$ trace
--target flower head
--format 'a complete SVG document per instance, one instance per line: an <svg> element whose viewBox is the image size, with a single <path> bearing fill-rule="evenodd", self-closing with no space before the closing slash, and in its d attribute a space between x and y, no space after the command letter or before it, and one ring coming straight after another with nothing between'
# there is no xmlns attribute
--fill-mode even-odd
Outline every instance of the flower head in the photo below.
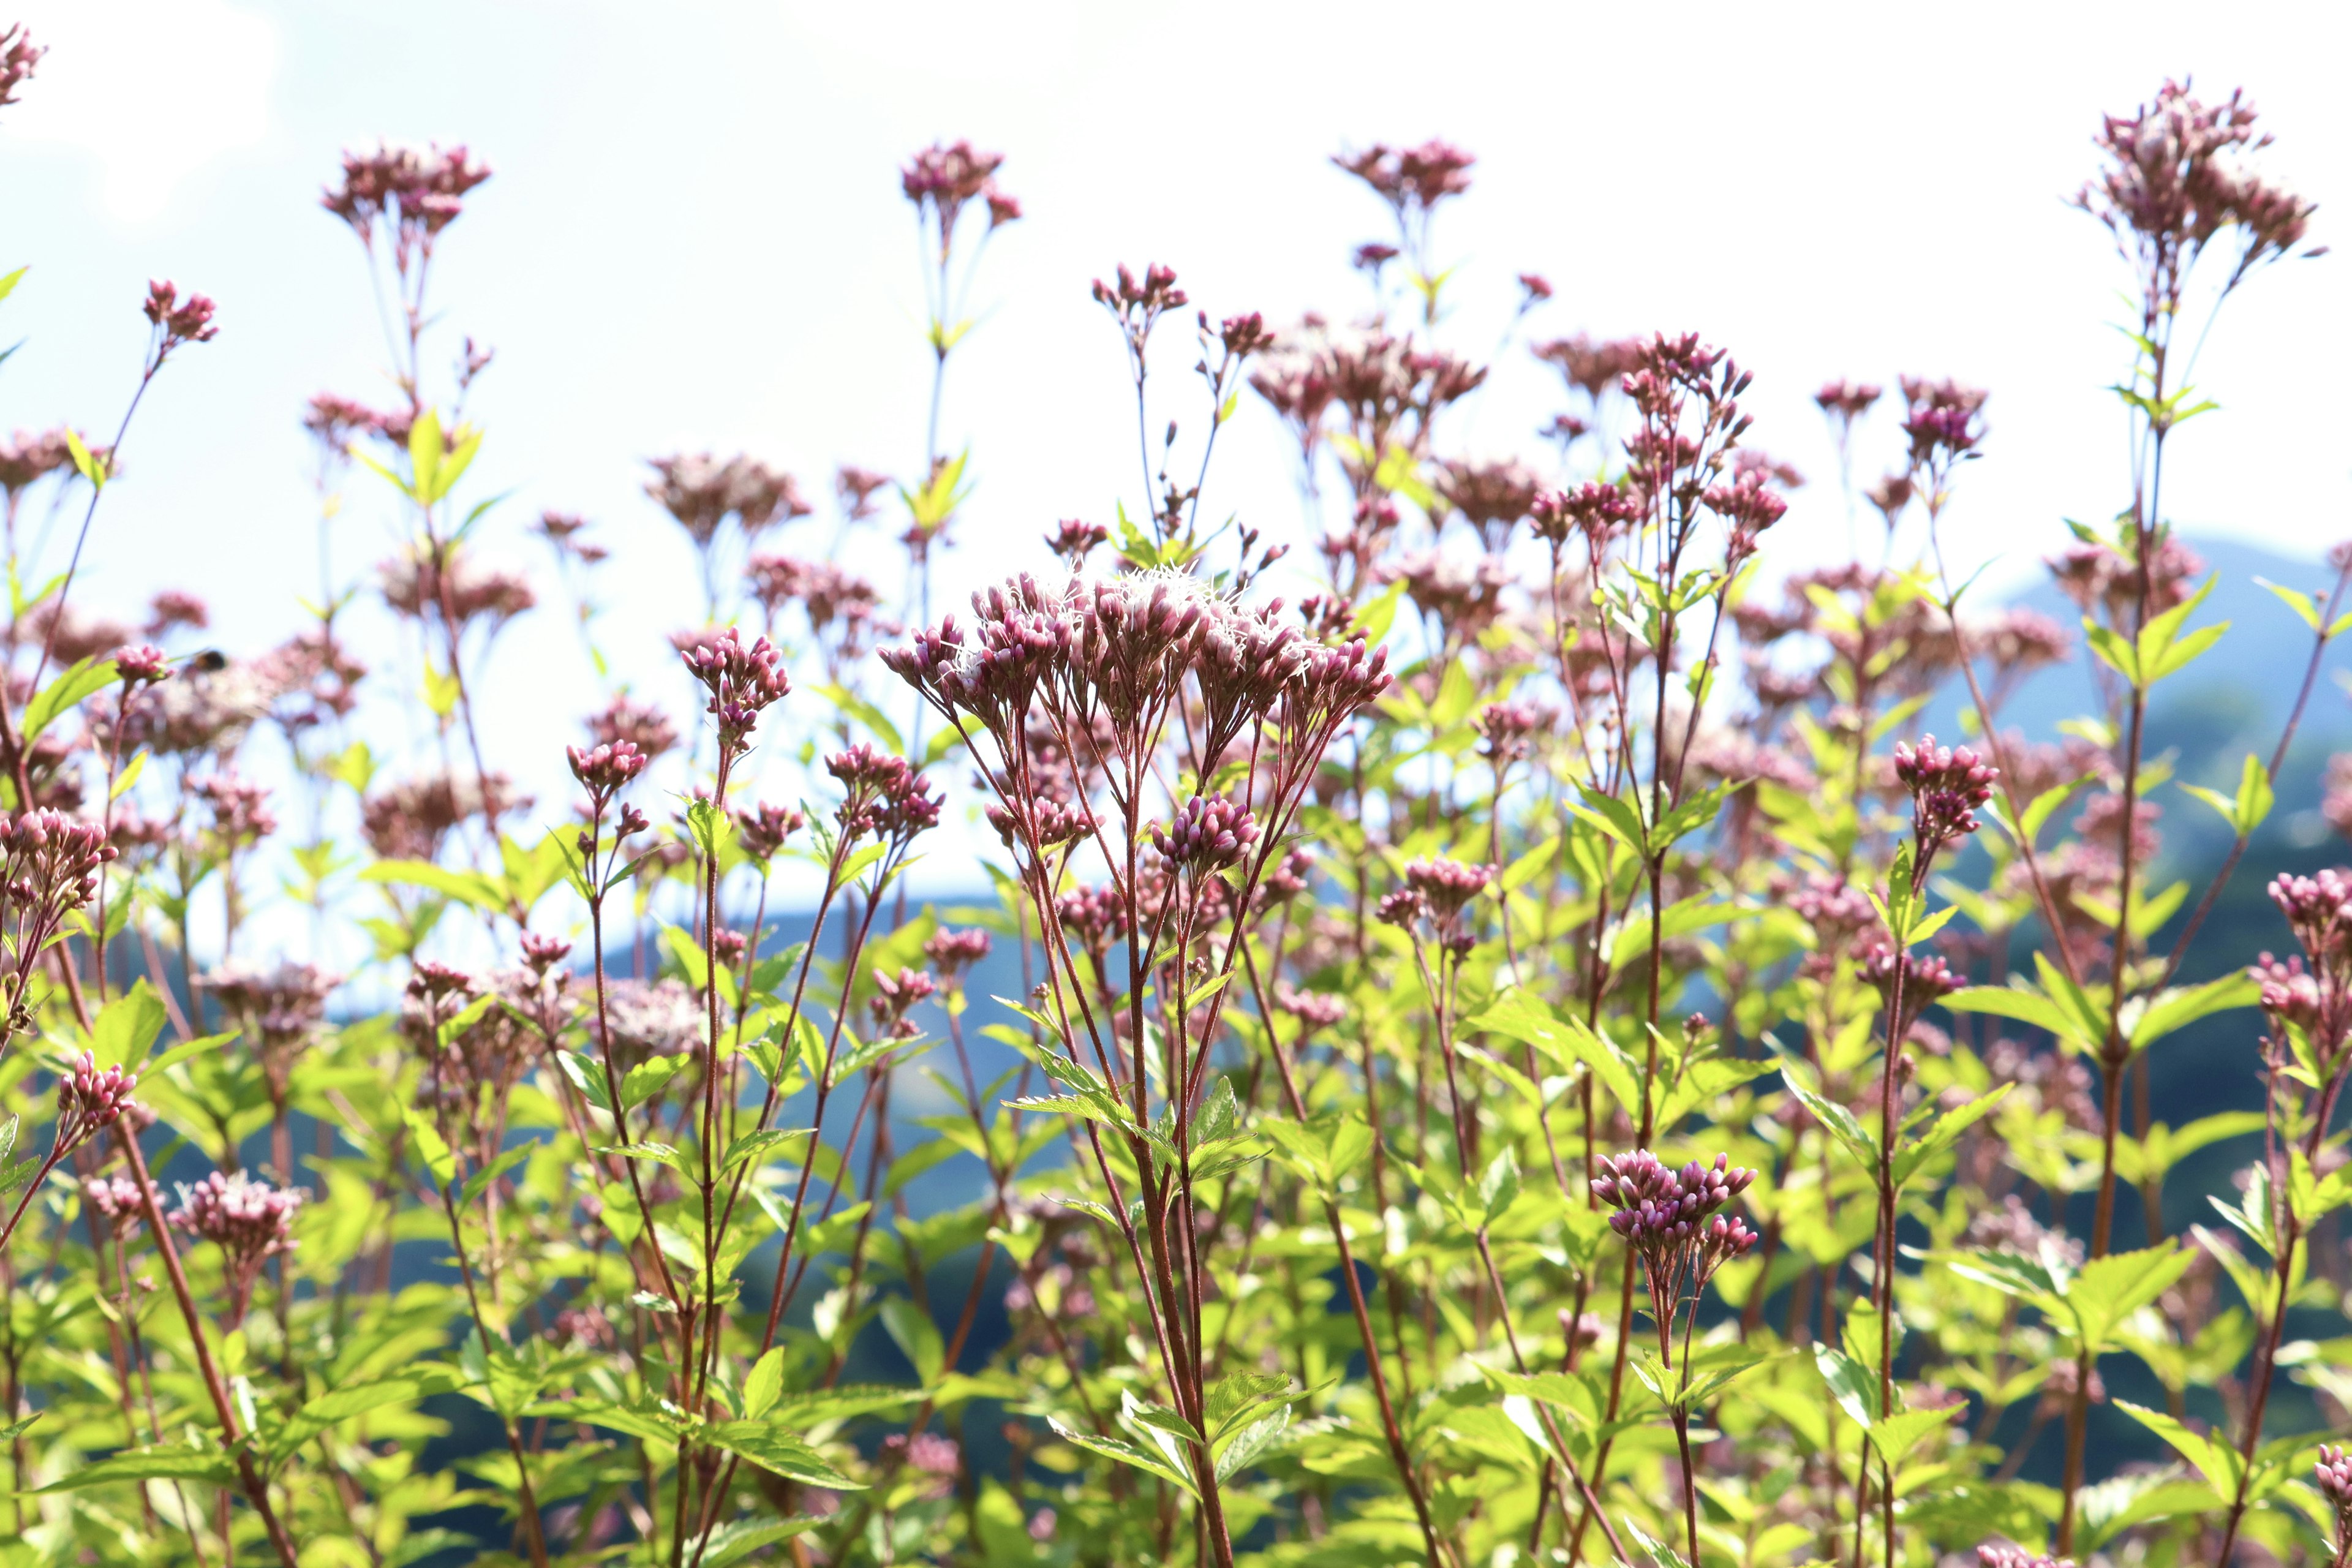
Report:
<svg viewBox="0 0 2352 1568"><path fill-rule="evenodd" d="M296 1250L292 1222L306 1195L299 1189L280 1189L240 1173L229 1176L216 1171L193 1185L180 1185L181 1205L166 1217L174 1227L220 1247L233 1308L231 1321L242 1320L254 1285L267 1259Z"/></svg>
<svg viewBox="0 0 2352 1568"><path fill-rule="evenodd" d="M182 300L173 281L151 280L149 294L142 310L157 331L157 353L161 353L180 343L210 342L216 335L217 328L212 324L216 307L209 297L193 292Z"/></svg>
<svg viewBox="0 0 2352 1568"><path fill-rule="evenodd" d="M1695 1298L1718 1266L1748 1251L1758 1239L1742 1218L1719 1212L1755 1181L1754 1170L1729 1166L1727 1155L1719 1153L1711 1166L1695 1160L1677 1169L1665 1165L1649 1150L1637 1150L1601 1160L1591 1189L1613 1209L1609 1224L1643 1263L1655 1319L1662 1326L1671 1321L1685 1297Z"/></svg>
<svg viewBox="0 0 2352 1568"><path fill-rule="evenodd" d="M631 742L623 741L587 747L567 746L566 754L573 777L590 792L592 802L599 808L643 772L650 759Z"/></svg>
<svg viewBox="0 0 2352 1568"><path fill-rule="evenodd" d="M86 1049L58 1082L56 1145L60 1153L78 1146L97 1132L110 1126L131 1108L138 1075L125 1073L119 1064L98 1069L92 1054Z"/></svg>
<svg viewBox="0 0 2352 1568"><path fill-rule="evenodd" d="M1980 825L1973 813L1990 800L2000 771L1984 763L1973 749L1940 747L1931 734L1923 736L1916 746L1898 742L1893 754L1895 777L1912 795L1916 834L1923 860L1939 847L1976 832Z"/></svg>
<svg viewBox="0 0 2352 1568"><path fill-rule="evenodd" d="M708 710L717 721L722 747L730 756L746 752L760 712L787 694L792 689L776 648L763 637L746 648L732 627L688 648L683 655L686 665L709 693Z"/></svg>
<svg viewBox="0 0 2352 1568"><path fill-rule="evenodd" d="M16 90L34 74L37 62L47 54L47 47L33 43L22 24L13 24L0 32L0 108L17 103Z"/></svg>
<svg viewBox="0 0 2352 1568"><path fill-rule="evenodd" d="M1259 836L1259 827L1244 804L1225 796L1208 798L1196 795L1187 801L1166 827L1155 824L1150 830L1154 848L1174 868L1198 876L1236 865Z"/></svg>

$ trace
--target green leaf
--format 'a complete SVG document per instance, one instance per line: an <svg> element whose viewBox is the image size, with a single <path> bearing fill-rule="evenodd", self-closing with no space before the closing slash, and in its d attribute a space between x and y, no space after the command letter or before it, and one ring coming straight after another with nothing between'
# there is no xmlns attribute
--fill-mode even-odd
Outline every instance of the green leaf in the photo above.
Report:
<svg viewBox="0 0 2352 1568"><path fill-rule="evenodd" d="M1509 1209L1520 1193L1520 1173L1516 1154L1507 1144L1490 1163L1479 1183L1477 1190L1485 1224L1490 1226Z"/></svg>
<svg viewBox="0 0 2352 1568"><path fill-rule="evenodd" d="M2321 610L2312 595L2282 585L2257 575L2252 581L2273 594L2290 607L2311 631L2317 633L2321 631Z"/></svg>
<svg viewBox="0 0 2352 1568"><path fill-rule="evenodd" d="M2224 796L2217 791L2184 784L2179 787L2208 805L2222 816L2239 837L2250 837L2270 813L2275 795L2268 772L2257 755L2250 752L2244 760L2234 796Z"/></svg>
<svg viewBox="0 0 2352 1568"><path fill-rule="evenodd" d="M743 1162L758 1160L770 1150L809 1137L814 1129L764 1129L742 1135L729 1147L722 1164L722 1172L731 1171Z"/></svg>
<svg viewBox="0 0 2352 1568"><path fill-rule="evenodd" d="M2043 990L2038 991L2017 987L1970 986L1943 999L1942 1005L1952 1012L1990 1014L2032 1024L2089 1050L2105 1036L2105 1020L2092 1000L2037 952L2037 964L2042 971Z"/></svg>
<svg viewBox="0 0 2352 1568"><path fill-rule="evenodd" d="M1842 1351L1816 1342L1812 1344L1813 1359L1817 1372L1837 1403L1855 1421L1867 1429L1877 1418L1877 1382L1875 1374Z"/></svg>
<svg viewBox="0 0 2352 1568"><path fill-rule="evenodd" d="M2187 1270L2194 1254L2179 1245L2168 1244L2097 1258L2083 1266L2065 1293L2066 1305L2079 1324L2080 1340L2095 1352L2108 1343L2115 1330L2137 1310L2154 1301Z"/></svg>
<svg viewBox="0 0 2352 1568"><path fill-rule="evenodd" d="M1197 1499L1198 1492L1191 1477L1168 1462L1120 1439L1085 1433L1067 1426L1057 1417L1048 1415L1049 1426L1057 1436L1073 1446L1136 1468L1154 1476Z"/></svg>
<svg viewBox="0 0 2352 1568"><path fill-rule="evenodd" d="M110 463L100 461L89 448L79 432L68 426L65 434L70 458L78 473L95 489L101 490L110 477Z"/></svg>
<svg viewBox="0 0 2352 1568"><path fill-rule="evenodd" d="M624 1110L633 1110L661 1092L675 1077L692 1064L694 1058L680 1056L655 1056L630 1068L623 1078L621 1087Z"/></svg>
<svg viewBox="0 0 2352 1568"><path fill-rule="evenodd" d="M1583 805L1570 805L1570 811L1590 822L1639 855L1646 854L1648 829L1635 805L1615 796L1599 791L1580 780L1575 784Z"/></svg>
<svg viewBox="0 0 2352 1568"><path fill-rule="evenodd" d="M141 1064L139 1070L142 1076L159 1075L170 1068L218 1048L237 1037L235 1032L197 1037L173 1047Z"/></svg>
<svg viewBox="0 0 2352 1568"><path fill-rule="evenodd" d="M162 997L142 977L130 989L108 1003L100 1011L91 1028L89 1048L100 1067L119 1065L130 1071L138 1071L169 1018Z"/></svg>
<svg viewBox="0 0 2352 1568"><path fill-rule="evenodd" d="M403 1117L419 1158L424 1162L438 1186L445 1187L455 1178L456 1160L447 1144L426 1114L414 1106L403 1108Z"/></svg>
<svg viewBox="0 0 2352 1568"><path fill-rule="evenodd" d="M700 1434L709 1442L788 1479L831 1490L866 1490L866 1483L854 1480L833 1468L822 1456L799 1437L768 1422L746 1420L711 1425Z"/></svg>
<svg viewBox="0 0 2352 1568"><path fill-rule="evenodd" d="M1292 1418L1290 1409L1286 1405L1241 1430L1215 1458L1214 1472L1220 1483L1229 1480L1234 1474L1282 1446L1286 1439Z"/></svg>
<svg viewBox="0 0 2352 1568"><path fill-rule="evenodd" d="M142 775L150 752L142 748L134 754L128 764L123 767L110 788L109 800L118 800L134 787Z"/></svg>
<svg viewBox="0 0 2352 1568"><path fill-rule="evenodd" d="M1826 1099L1811 1086L1801 1065L1793 1058L1783 1058L1783 1081L1805 1109L1864 1165L1874 1168L1878 1158L1876 1139L1848 1109Z"/></svg>
<svg viewBox="0 0 2352 1568"><path fill-rule="evenodd" d="M2016 1086L2009 1082L1939 1117L1920 1138L1899 1147L1892 1163L1895 1184L1898 1191L1931 1158L1951 1147L1964 1131L1997 1109Z"/></svg>
<svg viewBox="0 0 2352 1568"><path fill-rule="evenodd" d="M559 1050L555 1055L559 1068L588 1103L596 1109L609 1111L611 1108L607 1089L607 1082L601 1064L579 1053Z"/></svg>
<svg viewBox="0 0 2352 1568"><path fill-rule="evenodd" d="M503 888L480 871L454 870L424 860L380 860L360 871L361 881L416 885L457 900L491 916L505 916L509 910Z"/></svg>
<svg viewBox="0 0 2352 1568"><path fill-rule="evenodd" d="M434 493L438 468L446 447L436 409L426 408L412 424L408 446L413 475L412 497L423 504L429 504Z"/></svg>
<svg viewBox="0 0 2352 1568"><path fill-rule="evenodd" d="M1390 632L1401 606L1405 584L1401 579L1391 584L1378 595L1357 606L1352 616L1352 630L1364 638L1368 647L1376 647L1382 644Z"/></svg>
<svg viewBox="0 0 2352 1568"><path fill-rule="evenodd" d="M2161 1437L2223 1496L2234 1495L2242 1470L2241 1455L2225 1440L2218 1441L2199 1434L2168 1415L2118 1398L2114 1404Z"/></svg>
<svg viewBox="0 0 2352 1568"><path fill-rule="evenodd" d="M754 1364L743 1383L743 1415L756 1421L775 1405L781 1394L783 1371L783 1347L776 1346L764 1352Z"/></svg>
<svg viewBox="0 0 2352 1568"><path fill-rule="evenodd" d="M499 1176L528 1161L538 1149L536 1143L525 1143L506 1150L467 1179L460 1192L458 1205L461 1209L470 1206Z"/></svg>
<svg viewBox="0 0 2352 1568"><path fill-rule="evenodd" d="M1953 1405L1941 1408L1908 1410L1888 1416L1870 1426L1869 1440L1888 1466L1899 1468L1916 1444L1935 1433L1948 1429L1955 1415L1965 1413L1966 1405Z"/></svg>
<svg viewBox="0 0 2352 1568"><path fill-rule="evenodd" d="M915 1369L920 1384L928 1388L937 1384L945 1369L945 1346L940 1331L929 1313L908 1297L890 1297L882 1303L880 1316L886 1331Z"/></svg>
<svg viewBox="0 0 2352 1568"><path fill-rule="evenodd" d="M100 660L93 655L75 662L33 697L27 704L22 720L23 742L27 744L38 738L56 719L95 693L115 685L120 676L113 660Z"/></svg>
<svg viewBox="0 0 2352 1568"><path fill-rule="evenodd" d="M153 1447L123 1450L90 1464L56 1482L36 1489L36 1495L79 1489L110 1483L154 1479L194 1480L226 1485L235 1475L229 1458L218 1448Z"/></svg>
<svg viewBox="0 0 2352 1568"><path fill-rule="evenodd" d="M2254 1006L2260 1003L2261 983L2240 972L2196 986L2168 988L2147 999L2134 1020L2132 1005L2127 1004L2124 1013L2125 1031L2134 1050L2141 1049L2194 1021L2220 1012Z"/></svg>
<svg viewBox="0 0 2352 1568"><path fill-rule="evenodd" d="M348 1419L388 1406L413 1405L428 1396L457 1387L461 1379L446 1368L433 1367L411 1375L335 1388L306 1403L269 1436L268 1452L273 1459L287 1458L313 1436Z"/></svg>

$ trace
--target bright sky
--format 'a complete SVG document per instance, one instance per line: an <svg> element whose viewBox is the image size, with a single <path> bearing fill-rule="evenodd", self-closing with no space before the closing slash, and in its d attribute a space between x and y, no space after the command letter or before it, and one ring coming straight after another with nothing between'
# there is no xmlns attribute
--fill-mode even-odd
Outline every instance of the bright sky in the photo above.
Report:
<svg viewBox="0 0 2352 1568"><path fill-rule="evenodd" d="M1213 313L1360 310L1350 247L1385 236L1385 212L1325 159L1342 145L1444 135L1479 154L1474 193L1444 214L1437 251L1463 268L1456 346L1486 353L1524 268L1555 284L1539 333L1697 329L1755 371L1753 440L1815 479L1773 543L1798 557L1844 537L1829 445L1809 394L1828 376L1951 375L1991 389L1988 457L1968 472L1954 531L1973 548L2025 560L2056 546L2060 517L2107 515L2121 500L2119 268L2100 229L2063 202L2090 172L2096 121L2184 71L2212 95L2244 84L2277 135L2273 174L2322 204L2314 237L2327 241L2352 204L2352 130L2340 92L2352 27L2339 5L1885 6L1625 5L804 5L433 0L36 0L18 7L53 54L0 130L10 197L0 260L32 264L0 327L30 341L0 374L0 425L112 426L144 340L137 305L151 273L217 297L222 335L173 364L140 418L95 540L90 602L130 606L167 583L207 595L224 646L241 652L291 631L318 574L301 403L322 388L388 401L359 246L315 202L342 145L387 137L466 142L497 170L443 246L444 363L466 332L499 351L473 409L488 426L480 491L512 489L491 552L543 568L520 531L543 506L587 513L615 558L604 579L624 668L654 668L659 633L695 618L686 541L640 490L645 458L682 447L745 450L793 469L820 496L839 460L908 473L919 464L927 370L914 226L895 169L919 145L961 135L1008 154L1001 177L1030 216L996 238L976 296L987 314L955 363L944 426L980 481L946 573L962 583L1042 557L1045 527L1137 504L1132 416L1116 338L1086 288L1118 261L1165 260ZM2179 520L2311 554L2347 533L2352 314L2342 255L2273 268L2231 306L2200 378L2225 411L2188 429L2170 480ZM594 698L559 615L516 630L489 706L500 761L555 795L558 745ZM1212 479L1207 510L1296 529L1288 451L1269 414L1249 399ZM1458 451L1543 455L1531 432L1552 410L1550 374L1517 354L1449 437ZM344 571L387 553L389 509L358 479L333 546ZM830 525L816 521L774 542L816 553ZM1865 477L1891 457L1891 420L1865 446ZM1154 413L1204 424L1189 390Z"/></svg>

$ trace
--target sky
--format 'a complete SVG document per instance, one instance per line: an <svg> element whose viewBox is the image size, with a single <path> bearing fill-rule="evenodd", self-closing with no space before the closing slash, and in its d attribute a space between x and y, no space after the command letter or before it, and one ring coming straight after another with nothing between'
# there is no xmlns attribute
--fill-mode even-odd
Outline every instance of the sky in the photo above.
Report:
<svg viewBox="0 0 2352 1568"><path fill-rule="evenodd" d="M1000 178L1028 213L991 244L948 387L942 428L978 483L941 574L959 586L1046 559L1039 536L1057 520L1138 509L1133 411L1118 339L1087 287L1118 262L1165 261L1212 313L1355 314L1367 300L1349 252L1386 234L1384 210L1327 161L1339 148L1443 135L1478 155L1473 193L1444 212L1435 243L1463 302L1442 333L1463 353L1491 353L1524 269L1553 284L1537 334L1696 330L1754 372L1752 440L1812 478L1772 542L1783 565L1822 559L1847 537L1829 439L1810 395L1826 378L1947 374L1990 390L1990 438L1951 514L1958 549L2014 576L2063 542L2061 519L2107 517L2123 500L2123 270L2102 230L2064 201L2090 173L2099 112L2127 110L2173 75L2216 94L2243 85L2277 136L2271 174L2321 204L2313 238L2326 243L2352 199L2352 121L2340 112L2340 68L2352 31L2342 6L1446 5L804 5L433 0L26 0L17 10L52 53L0 127L7 194L0 260L32 269L0 313L0 341L27 340L0 374L0 426L112 427L137 371L151 275L215 296L221 336L173 363L140 413L92 539L87 603L128 609L164 584L204 594L229 652L253 650L296 629L321 576L303 401L321 389L390 401L360 246L316 202L342 147L385 138L465 143L493 167L436 262L441 361L469 333L499 354L468 407L487 430L474 494L508 493L485 533L488 555L545 573L525 529L544 507L587 515L610 551L604 634L621 674L683 697L659 637L698 617L690 551L642 489L646 458L678 449L742 450L793 470L818 496L841 461L907 475L920 465L928 368L918 247L897 166L933 139L964 137L1006 154ZM2352 306L2342 254L2273 268L2234 300L2204 353L2199 380L2221 410L2184 430L2169 481L2176 521L2311 558L2352 530ZM549 794L597 687L560 611L519 625L484 697L495 759ZM1212 471L1206 507L1283 533L1301 527L1290 451L1268 412L1246 399ZM1444 439L1455 453L1544 456L1532 433L1559 405L1549 374L1515 349ZM390 552L394 509L362 473L326 531L338 583ZM1182 359L1168 356L1153 418L1203 423ZM1892 419L1862 437L1864 475L1894 459ZM806 554L834 548L822 517L772 542ZM851 553L888 582L886 555Z"/></svg>

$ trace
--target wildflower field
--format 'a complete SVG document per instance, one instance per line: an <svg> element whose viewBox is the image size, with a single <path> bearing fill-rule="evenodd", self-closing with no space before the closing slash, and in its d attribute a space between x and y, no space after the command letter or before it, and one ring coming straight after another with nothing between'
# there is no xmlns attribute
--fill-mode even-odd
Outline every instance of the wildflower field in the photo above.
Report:
<svg viewBox="0 0 2352 1568"><path fill-rule="evenodd" d="M2081 242L2116 253L2118 457L2107 521L2047 525L2048 615L1948 568L1947 510L1993 442L2000 397L1929 374L1819 389L1856 559L1774 562L1798 434L1752 428L1737 353L1672 329L1613 342L1558 334L1552 286L1450 266L1440 230L1476 165L1451 143L1349 148L1299 179L1354 181L1378 231L1353 253L1363 293L1296 321L1194 300L1168 264L1118 266L1071 301L1125 347L1139 489L1007 540L967 537L977 467L940 418L1020 165L959 142L914 153L899 175L925 260L926 467L837 472L827 495L753 456L677 451L640 470L701 566L664 658L695 702L616 679L597 616L632 576L580 516L511 517L468 393L494 366L434 285L446 247L497 241L467 206L491 168L468 148L374 144L327 163L319 223L349 229L352 310L381 319L390 401L320 393L307 406L320 498L397 517L398 553L333 574L290 641L246 647L190 584L139 607L91 594L115 483L135 481L150 385L198 381L241 305L157 280L117 424L0 442L11 601L0 638L0 1564L1129 1564L2241 1565L2352 1563L2352 1173L2339 1099L2352 1063L2352 873L2271 820L2291 793L2352 834L2352 762L2296 750L2351 614L2352 543L2259 596L2267 625L2223 624L2205 562L2168 522L2164 482L2219 413L2195 363L2238 291L2318 251L2248 101L2166 83L2140 108L2086 121ZM607 703L579 719L567 799L529 799L478 700L530 674L499 638L520 616L572 616ZM2217 759L2161 743L2167 704L2225 637L2267 639L2282 725L2259 752ZM1503 354L1557 371L1557 416L1512 458L1474 458L1456 432ZM1220 433L1237 420L1279 427L1297 454L1296 494L1211 492ZM974 543L1017 569L951 610L931 604L944 551ZM0 33L0 110L39 89L40 43ZM1510 300L1500 345L1454 330L1458 300L1483 288ZM888 541L904 578L879 587L844 564L843 538ZM22 270L0 279L10 330L58 331ZM541 571L491 565L490 533L531 536ZM384 605L400 636L373 647L352 629L361 598Z"/></svg>

